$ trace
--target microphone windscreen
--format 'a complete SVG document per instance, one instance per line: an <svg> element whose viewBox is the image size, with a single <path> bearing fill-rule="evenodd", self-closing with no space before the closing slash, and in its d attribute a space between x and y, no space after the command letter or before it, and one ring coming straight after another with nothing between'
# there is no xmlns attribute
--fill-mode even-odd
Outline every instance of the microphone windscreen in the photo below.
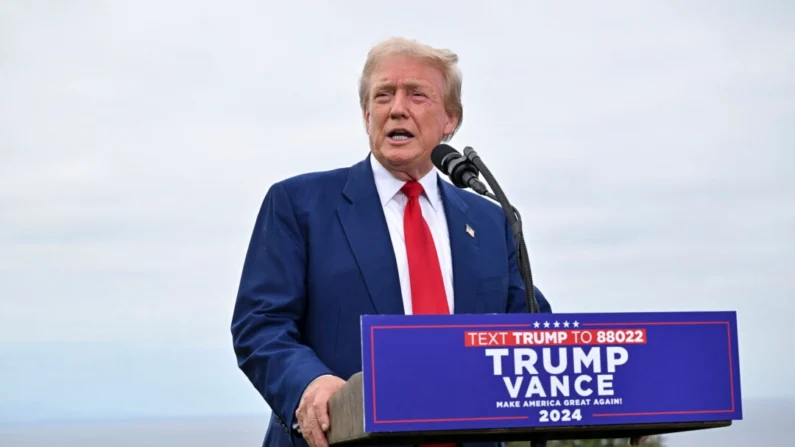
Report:
<svg viewBox="0 0 795 447"><path fill-rule="evenodd" d="M448 164L444 162L448 156L452 154L456 154L460 155L454 148L446 144L438 144L432 151L431 155L431 159L433 163L436 167L438 169L446 175L451 175L447 168ZM451 156L448 160L451 158L456 158Z"/></svg>

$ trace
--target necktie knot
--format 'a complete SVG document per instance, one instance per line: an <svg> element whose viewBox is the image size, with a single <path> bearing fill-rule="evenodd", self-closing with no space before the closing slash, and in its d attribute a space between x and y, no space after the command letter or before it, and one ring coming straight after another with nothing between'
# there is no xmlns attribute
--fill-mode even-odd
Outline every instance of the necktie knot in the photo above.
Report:
<svg viewBox="0 0 795 447"><path fill-rule="evenodd" d="M420 183L416 181L411 181L404 184L401 190L404 194L410 198L414 198L419 197L422 193L424 189Z"/></svg>

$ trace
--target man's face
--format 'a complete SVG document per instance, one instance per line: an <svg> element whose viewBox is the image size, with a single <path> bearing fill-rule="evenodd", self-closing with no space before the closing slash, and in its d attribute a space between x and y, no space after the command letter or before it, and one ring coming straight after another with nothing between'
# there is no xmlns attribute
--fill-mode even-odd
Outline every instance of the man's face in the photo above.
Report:
<svg viewBox="0 0 795 447"><path fill-rule="evenodd" d="M456 126L457 119L448 115L445 110L443 98L443 77L438 69L415 58L404 56L396 56L385 60L376 68L371 78L371 88L368 101L368 108L365 117L372 153L387 169L404 173L413 178L425 174L431 167L430 154L434 147L440 143L444 135L452 133Z"/></svg>

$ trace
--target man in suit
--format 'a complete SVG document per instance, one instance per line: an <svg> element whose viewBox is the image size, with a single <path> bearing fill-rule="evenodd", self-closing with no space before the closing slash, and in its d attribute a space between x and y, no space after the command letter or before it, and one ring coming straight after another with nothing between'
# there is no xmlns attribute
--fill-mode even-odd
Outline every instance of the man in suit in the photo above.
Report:
<svg viewBox="0 0 795 447"><path fill-rule="evenodd" d="M360 319L361 314L474 313L526 312L524 287L518 268L513 237L504 214L497 205L473 193L456 188L437 175L430 158L432 148L451 137L462 123L461 81L456 54L403 39L390 39L370 50L361 78L360 99L370 146L368 157L351 167L300 175L273 184L264 198L246 256L232 323L234 347L240 367L274 412L263 445L277 447L294 445L327 446L325 433L329 425L327 401L351 375L361 370ZM539 290L534 290L542 312L552 312L549 304Z"/></svg>

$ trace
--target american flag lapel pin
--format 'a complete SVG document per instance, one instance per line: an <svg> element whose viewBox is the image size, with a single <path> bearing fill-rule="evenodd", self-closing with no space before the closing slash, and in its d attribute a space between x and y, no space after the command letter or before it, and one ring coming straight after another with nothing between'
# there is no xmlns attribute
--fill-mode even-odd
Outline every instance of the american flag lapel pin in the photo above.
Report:
<svg viewBox="0 0 795 447"><path fill-rule="evenodd" d="M471 226L467 224L466 227L466 231L470 236L470 237L474 238L475 237L475 233Z"/></svg>

